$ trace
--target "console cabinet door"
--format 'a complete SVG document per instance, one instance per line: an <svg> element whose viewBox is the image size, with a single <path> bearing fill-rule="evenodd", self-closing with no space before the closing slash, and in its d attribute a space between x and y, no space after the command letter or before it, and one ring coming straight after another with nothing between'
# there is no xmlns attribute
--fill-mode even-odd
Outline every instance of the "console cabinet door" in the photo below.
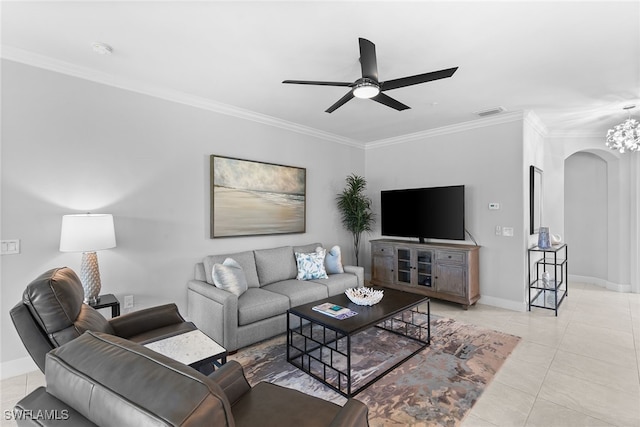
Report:
<svg viewBox="0 0 640 427"><path fill-rule="evenodd" d="M372 270L372 280L382 283L386 283L386 284L394 282L394 256L373 255Z"/></svg>
<svg viewBox="0 0 640 427"><path fill-rule="evenodd" d="M395 252L396 254L396 283L403 284L412 284L414 280L413 279L413 250L409 248L397 247Z"/></svg>
<svg viewBox="0 0 640 427"><path fill-rule="evenodd" d="M416 254L415 261L416 280L415 284L429 288L433 288L433 251L429 250L416 250L415 252Z"/></svg>
<svg viewBox="0 0 640 427"><path fill-rule="evenodd" d="M466 297L468 287L466 274L467 270L466 254L464 251L444 250L438 250L436 253L436 292L462 297Z"/></svg>
<svg viewBox="0 0 640 427"><path fill-rule="evenodd" d="M387 245L373 245L372 250L372 281L384 284L390 284L395 282L394 273L395 269L394 264L394 250L393 246Z"/></svg>
<svg viewBox="0 0 640 427"><path fill-rule="evenodd" d="M466 267L453 264L437 264L436 269L436 291L440 293L444 293L462 297L467 297Z"/></svg>

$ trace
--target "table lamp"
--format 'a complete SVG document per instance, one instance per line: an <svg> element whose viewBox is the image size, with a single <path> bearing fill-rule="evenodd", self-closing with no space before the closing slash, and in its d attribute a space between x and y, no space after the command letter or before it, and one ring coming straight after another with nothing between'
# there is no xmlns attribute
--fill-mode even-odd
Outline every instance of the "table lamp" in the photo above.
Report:
<svg viewBox="0 0 640 427"><path fill-rule="evenodd" d="M59 251L64 252L82 252L82 257L80 277L84 292L84 303L96 305L101 288L101 282L96 251L105 249L114 248L116 244L113 218L112 214L86 214L64 215L62 221L60 244Z"/></svg>

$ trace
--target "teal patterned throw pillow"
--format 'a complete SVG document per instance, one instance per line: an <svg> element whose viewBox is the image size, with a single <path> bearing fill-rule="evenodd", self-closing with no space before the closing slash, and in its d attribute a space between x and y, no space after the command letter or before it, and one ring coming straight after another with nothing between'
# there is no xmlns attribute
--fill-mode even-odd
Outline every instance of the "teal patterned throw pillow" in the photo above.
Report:
<svg viewBox="0 0 640 427"><path fill-rule="evenodd" d="M326 249L322 249L312 253L295 253L298 273L297 274L297 279L301 280L324 279L328 278L324 265L324 261L326 253Z"/></svg>

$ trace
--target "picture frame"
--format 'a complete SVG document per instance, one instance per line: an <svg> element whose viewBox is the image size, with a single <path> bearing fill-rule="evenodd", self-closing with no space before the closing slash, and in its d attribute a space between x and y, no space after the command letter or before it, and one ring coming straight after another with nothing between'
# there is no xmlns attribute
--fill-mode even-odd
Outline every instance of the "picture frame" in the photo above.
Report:
<svg viewBox="0 0 640 427"><path fill-rule="evenodd" d="M531 164L529 174L530 185L529 187L530 193L529 197L530 205L530 235L538 233L542 223L543 201L543 170L532 165Z"/></svg>
<svg viewBox="0 0 640 427"><path fill-rule="evenodd" d="M306 229L306 168L214 155L210 155L210 195L211 203L210 238L216 238L263 235L304 233Z"/></svg>

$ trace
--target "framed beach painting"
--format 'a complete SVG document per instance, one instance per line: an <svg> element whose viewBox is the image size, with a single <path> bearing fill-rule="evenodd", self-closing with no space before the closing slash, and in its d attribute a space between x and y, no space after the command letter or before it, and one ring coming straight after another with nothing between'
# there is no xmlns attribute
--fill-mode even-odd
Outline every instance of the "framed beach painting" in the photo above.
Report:
<svg viewBox="0 0 640 427"><path fill-rule="evenodd" d="M210 155L211 179L211 238L277 234L304 233L306 225L306 169L302 168L220 156Z"/></svg>

